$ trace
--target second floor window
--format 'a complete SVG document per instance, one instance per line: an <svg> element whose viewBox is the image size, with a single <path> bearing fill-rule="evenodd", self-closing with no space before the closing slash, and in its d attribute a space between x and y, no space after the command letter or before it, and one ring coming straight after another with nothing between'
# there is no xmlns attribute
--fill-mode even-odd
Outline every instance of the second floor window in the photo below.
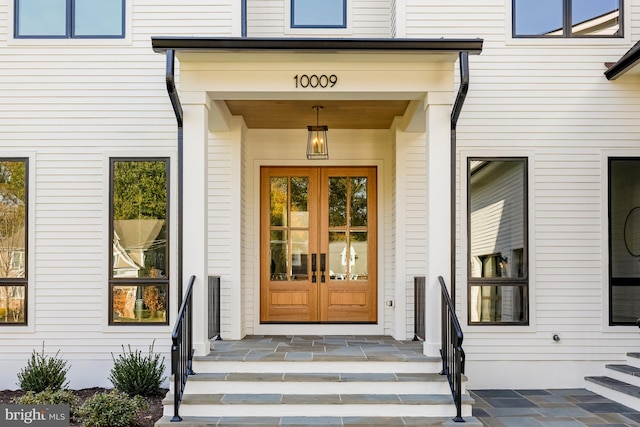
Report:
<svg viewBox="0 0 640 427"><path fill-rule="evenodd" d="M19 38L124 38L124 24L125 0L15 0L15 36Z"/></svg>
<svg viewBox="0 0 640 427"><path fill-rule="evenodd" d="M622 37L622 0L513 0L513 37Z"/></svg>
<svg viewBox="0 0 640 427"><path fill-rule="evenodd" d="M291 28L346 28L346 0L291 0Z"/></svg>

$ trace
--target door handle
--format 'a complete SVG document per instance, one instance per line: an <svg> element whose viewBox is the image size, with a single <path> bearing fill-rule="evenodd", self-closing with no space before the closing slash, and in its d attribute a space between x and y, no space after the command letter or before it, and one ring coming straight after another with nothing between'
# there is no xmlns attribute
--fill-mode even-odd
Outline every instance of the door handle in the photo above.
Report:
<svg viewBox="0 0 640 427"><path fill-rule="evenodd" d="M321 255L320 253L320 270L322 274L321 275L321 281L323 284L326 280L325 274L326 268L326 254L322 253Z"/></svg>
<svg viewBox="0 0 640 427"><path fill-rule="evenodd" d="M317 281L316 273L317 269L317 254L313 253L312 255L311 253L311 263L312 277L311 279L312 283L316 283Z"/></svg>

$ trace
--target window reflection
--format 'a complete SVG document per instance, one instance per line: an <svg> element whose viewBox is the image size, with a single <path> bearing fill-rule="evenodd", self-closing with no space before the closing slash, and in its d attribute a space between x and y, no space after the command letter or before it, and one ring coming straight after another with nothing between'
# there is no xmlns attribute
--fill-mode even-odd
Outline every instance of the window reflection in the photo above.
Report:
<svg viewBox="0 0 640 427"><path fill-rule="evenodd" d="M169 265L168 254L168 161L164 159L160 160L124 160L112 160L111 180L112 178L111 225L112 253L111 260L111 322L118 323L147 322L168 324L167 310ZM133 280L145 280L144 284L129 282Z"/></svg>
<svg viewBox="0 0 640 427"><path fill-rule="evenodd" d="M527 238L526 159L509 159L499 160L469 159L469 194L468 198L469 244L469 322L474 323L519 323L524 324L528 323L527 304L528 285L526 257Z"/></svg>

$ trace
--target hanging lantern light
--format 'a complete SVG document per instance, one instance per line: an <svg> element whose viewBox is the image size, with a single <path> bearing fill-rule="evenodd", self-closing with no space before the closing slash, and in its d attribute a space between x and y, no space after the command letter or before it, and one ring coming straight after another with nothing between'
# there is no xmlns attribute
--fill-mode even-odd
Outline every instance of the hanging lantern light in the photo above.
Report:
<svg viewBox="0 0 640 427"><path fill-rule="evenodd" d="M328 143L327 136L328 126L324 125L319 125L319 111L323 109L323 107L318 105L318 106L311 107L316 110L316 126L311 125L307 126L308 130L307 147L306 154L308 160L319 160L328 159Z"/></svg>

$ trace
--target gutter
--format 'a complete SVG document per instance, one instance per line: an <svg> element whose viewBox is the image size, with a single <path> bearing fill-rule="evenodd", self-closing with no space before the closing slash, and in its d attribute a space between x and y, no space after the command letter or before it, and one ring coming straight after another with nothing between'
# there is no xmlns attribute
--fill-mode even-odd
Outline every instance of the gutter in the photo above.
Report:
<svg viewBox="0 0 640 427"><path fill-rule="evenodd" d="M450 176L450 207L451 235L450 239L451 275L450 279L451 285L451 299L455 305L456 300L456 244L456 186L457 164L456 160L457 150L457 138L456 134L457 124L468 90L469 84L469 67L468 58L469 52L465 51L459 52L460 76L460 85L453 107L451 115Z"/></svg>
<svg viewBox="0 0 640 427"><path fill-rule="evenodd" d="M616 62L612 64L610 63L605 63L608 69L604 73L608 80L614 80L624 74L632 68L640 63L640 42L638 42L626 53Z"/></svg>
<svg viewBox="0 0 640 427"><path fill-rule="evenodd" d="M183 111L175 83L175 50L166 50L166 85L168 93L174 112L177 122L177 142L178 182L177 197L178 201L177 226L177 263L178 285L178 306L182 305L183 293L183 194L184 181L183 178L184 172L183 139Z"/></svg>

